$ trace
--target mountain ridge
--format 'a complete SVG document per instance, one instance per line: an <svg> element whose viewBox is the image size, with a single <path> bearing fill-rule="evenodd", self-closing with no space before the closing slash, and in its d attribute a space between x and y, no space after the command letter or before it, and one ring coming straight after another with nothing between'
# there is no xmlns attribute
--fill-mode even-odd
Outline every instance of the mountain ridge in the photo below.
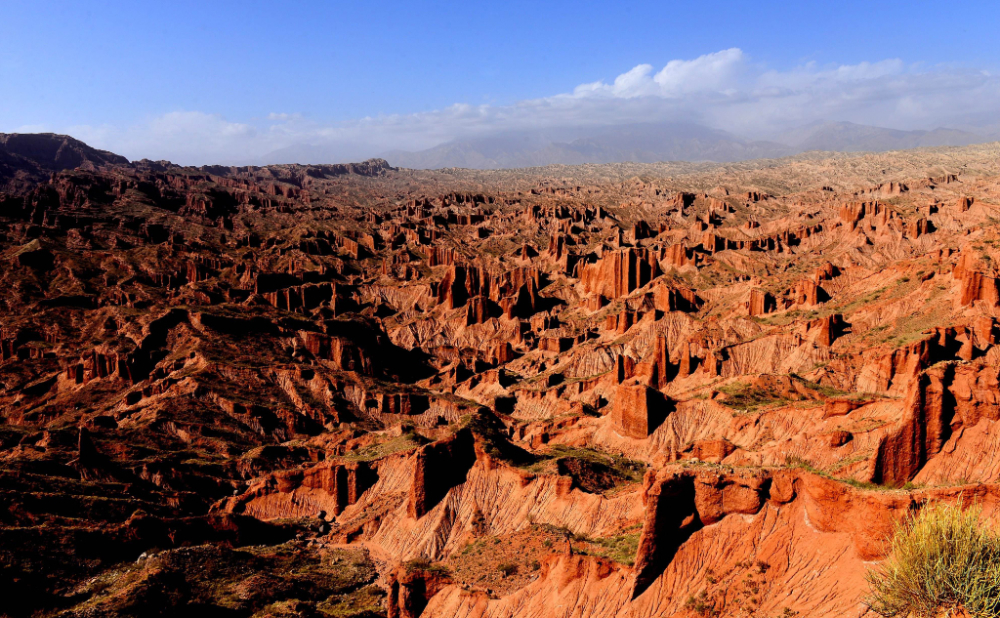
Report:
<svg viewBox="0 0 1000 618"><path fill-rule="evenodd" d="M722 163L767 158L779 158L816 150L836 152L879 152L924 147L961 146L992 141L994 136L957 129L940 127L932 130L900 130L846 122L827 122L807 125L783 132L766 139L750 139L729 132L689 123L644 123L590 127L565 127L553 129L513 131L453 140L426 149L413 151L391 150L378 155L398 166L413 169L465 168L470 169L499 169L623 162L648 163L673 161ZM262 164L327 162L344 159L333 146L303 145L290 146L264 155L260 160Z"/></svg>
<svg viewBox="0 0 1000 618"><path fill-rule="evenodd" d="M128 165L130 160L120 155L91 147L82 141L67 135L51 133L0 133L0 189L15 190L24 188L45 179L53 173L84 166L99 167L103 165Z"/></svg>

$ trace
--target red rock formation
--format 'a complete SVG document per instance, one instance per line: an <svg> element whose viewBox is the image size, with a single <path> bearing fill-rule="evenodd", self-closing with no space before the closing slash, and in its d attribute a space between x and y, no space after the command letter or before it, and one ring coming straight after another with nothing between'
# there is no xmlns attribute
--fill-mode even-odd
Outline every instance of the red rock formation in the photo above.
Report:
<svg viewBox="0 0 1000 618"><path fill-rule="evenodd" d="M694 265L695 261L693 255L681 242L670 246L666 249L664 259L669 265L675 268L682 268L689 265Z"/></svg>
<svg viewBox="0 0 1000 618"><path fill-rule="evenodd" d="M865 405L865 401L839 398L832 398L824 401L824 409L823 418L827 418L846 415L855 410Z"/></svg>
<svg viewBox="0 0 1000 618"><path fill-rule="evenodd" d="M842 316L839 314L832 314L825 317L810 321L808 325L808 334L818 345L830 346L841 334L846 326Z"/></svg>
<svg viewBox="0 0 1000 618"><path fill-rule="evenodd" d="M0 244L8 267L0 270L0 451L5 504L0 519L6 571L27 593L10 597L18 616L96 612L161 613L116 574L146 551L158 554L133 566L144 582L155 564L203 583L205 591L230 590L210 552L236 556L256 572L247 595L273 594L263 606L207 598L201 609L246 613L327 611L326 580L290 591L280 585L316 556L347 570L380 571L387 597L381 609L399 616L551 616L554 608L573 616L744 615L842 616L861 613L865 570L883 555L882 535L926 500L982 500L985 519L996 518L1000 389L996 225L988 215L1000 192L980 148L934 154L878 156L877 168L893 180L871 186L872 156L741 166L738 175L708 165L666 178L655 165L634 178L594 165L548 172L399 171L378 160L355 165L181 168L165 162L84 161L83 168L36 174L26 166L0 182ZM367 574L341 601L381 605ZM906 178L909 169L979 169L967 178ZM642 524L636 567L620 550ZM857 481L909 489L862 491ZM615 539L615 560L586 555L605 551ZM0 177L20 164L0 157ZM750 605L743 580L760 588Z"/></svg>
<svg viewBox="0 0 1000 618"><path fill-rule="evenodd" d="M825 301L827 296L825 291L817 285L816 281L808 280L801 280L796 285L794 295L794 304L798 305L813 306Z"/></svg>
<svg viewBox="0 0 1000 618"><path fill-rule="evenodd" d="M975 301L981 301L985 303L989 306L996 306L1000 305L1000 292L998 289L996 278L984 275L978 272L972 272L965 275L962 281L961 295L958 302L963 306L967 306Z"/></svg>
<svg viewBox="0 0 1000 618"><path fill-rule="evenodd" d="M467 430L462 430L443 440L426 445L417 451L412 466L412 479L407 500L407 512L411 518L421 518L442 500L451 488L465 482L469 470L476 459L472 433Z"/></svg>
<svg viewBox="0 0 1000 618"><path fill-rule="evenodd" d="M720 463L727 457L737 449L730 441L723 439L714 439L712 440L699 440L694 443L692 451L692 455L699 460L716 463Z"/></svg>
<svg viewBox="0 0 1000 618"><path fill-rule="evenodd" d="M669 359L669 352L666 339L663 335L658 335L655 340L655 344L651 357L646 360L641 366L637 368L638 373L648 376L648 386L655 390L661 389L667 386L674 371Z"/></svg>
<svg viewBox="0 0 1000 618"><path fill-rule="evenodd" d="M703 305L703 301L693 290L687 289L670 287L663 285L656 285L653 289L655 307L663 312L676 311L683 311L687 312L696 311Z"/></svg>
<svg viewBox="0 0 1000 618"><path fill-rule="evenodd" d="M611 414L611 423L615 430L621 435L637 439L644 439L653 433L671 411L670 403L658 392L642 384L624 383L617 388L613 408Z"/></svg>
<svg viewBox="0 0 1000 618"><path fill-rule="evenodd" d="M756 289L750 291L749 299L745 303L745 309L750 316L764 315L774 311L776 307L776 302L773 296L769 293Z"/></svg>
<svg viewBox="0 0 1000 618"><path fill-rule="evenodd" d="M388 584L389 590L387 602L387 618L417 618L422 615L429 599L433 597L451 582L449 578L440 572L435 572L424 569L401 566L390 575Z"/></svg>
<svg viewBox="0 0 1000 618"><path fill-rule="evenodd" d="M613 252L599 260L594 264L586 265L581 276L581 281L588 292L600 294L611 299L622 297L643 286L660 274L658 263L653 257L643 250L629 248Z"/></svg>

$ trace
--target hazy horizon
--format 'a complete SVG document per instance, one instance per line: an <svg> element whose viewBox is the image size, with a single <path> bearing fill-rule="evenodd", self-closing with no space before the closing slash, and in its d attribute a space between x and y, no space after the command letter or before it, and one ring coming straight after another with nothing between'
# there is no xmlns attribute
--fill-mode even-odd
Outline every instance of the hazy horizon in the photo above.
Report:
<svg viewBox="0 0 1000 618"><path fill-rule="evenodd" d="M729 133L741 140L787 143L782 137L813 124L846 122L901 131L955 129L988 140L998 135L997 99L1000 94L1000 51L974 42L989 39L1000 8L986 3L959 3L952 12L933 11L930 3L844 3L835 8L789 8L778 3L726 2L707 7L689 5L610 7L515 3L502 7L384 3L378 12L344 4L304 2L278 9L265 3L146 5L112 2L95 9L57 2L12 2L0 27L0 74L7 91L0 105L0 132L57 132L134 159L165 159L184 164L262 163L280 153L322 152L329 162L428 150L446 144L496 138L513 133L542 135L563 130L581 134L640 123L690 125ZM963 7L981 16L976 20L963 19Z"/></svg>

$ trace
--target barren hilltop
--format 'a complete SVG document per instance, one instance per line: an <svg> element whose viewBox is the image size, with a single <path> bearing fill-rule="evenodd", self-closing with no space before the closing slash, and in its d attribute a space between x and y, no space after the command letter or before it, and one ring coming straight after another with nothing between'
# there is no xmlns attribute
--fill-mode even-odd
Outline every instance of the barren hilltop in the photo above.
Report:
<svg viewBox="0 0 1000 618"><path fill-rule="evenodd" d="M0 136L0 589L8 616L385 616L393 618L816 617L869 616L867 572L888 557L894 525L929 502L979 505L984 522L998 518L1000 390L1000 144L854 155L819 153L730 164L607 164L492 171L400 169L381 159L346 165L193 168L117 157L63 136Z"/></svg>

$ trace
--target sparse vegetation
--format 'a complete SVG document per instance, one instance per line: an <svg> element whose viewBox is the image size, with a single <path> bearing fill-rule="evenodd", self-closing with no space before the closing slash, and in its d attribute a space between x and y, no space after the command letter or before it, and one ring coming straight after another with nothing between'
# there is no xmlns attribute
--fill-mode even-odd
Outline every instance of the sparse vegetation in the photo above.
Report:
<svg viewBox="0 0 1000 618"><path fill-rule="evenodd" d="M381 458L391 454L413 450L430 441L413 431L405 431L402 435L361 448L355 451L346 453L343 457L347 459L361 461L369 461Z"/></svg>
<svg viewBox="0 0 1000 618"><path fill-rule="evenodd" d="M820 395L827 398L843 397L849 394L845 392L830 386L806 380L802 380L803 384L808 388L816 392Z"/></svg>
<svg viewBox="0 0 1000 618"><path fill-rule="evenodd" d="M503 563L498 566L497 569L504 577L508 577L515 574L519 571L519 567L516 563L506 562L508 563Z"/></svg>
<svg viewBox="0 0 1000 618"><path fill-rule="evenodd" d="M607 558L621 564L633 566L638 549L641 533L640 529L633 531L609 537L586 539L587 542L591 544L591 548L579 550L580 552Z"/></svg>
<svg viewBox="0 0 1000 618"><path fill-rule="evenodd" d="M593 493L613 493L628 485L641 482L647 468L645 463L633 460L616 453L610 453L592 448L563 445L552 445L532 463L524 468L534 473L558 473L573 477L577 486Z"/></svg>
<svg viewBox="0 0 1000 618"><path fill-rule="evenodd" d="M730 408L752 411L768 406L791 403L789 399L778 396L773 392L741 382L737 382L722 386L718 390L727 396L720 402Z"/></svg>
<svg viewBox="0 0 1000 618"><path fill-rule="evenodd" d="M685 609L693 612L701 616L708 617L717 615L718 613L714 608L705 590L702 590L696 595L689 596L685 603Z"/></svg>
<svg viewBox="0 0 1000 618"><path fill-rule="evenodd" d="M423 558L418 558L406 562L404 565L408 573L420 571L424 571L428 573L445 576L450 575L451 571L449 567L443 564L433 562Z"/></svg>
<svg viewBox="0 0 1000 618"><path fill-rule="evenodd" d="M872 591L866 602L873 611L885 617L906 616L916 618L931 618L948 614L960 608L977 618L1000 616L1000 538L994 530L980 523L981 509L974 507L963 511L955 506L933 504L926 507L916 516L897 525L891 545L891 554L886 562L869 572L867 578Z"/></svg>

